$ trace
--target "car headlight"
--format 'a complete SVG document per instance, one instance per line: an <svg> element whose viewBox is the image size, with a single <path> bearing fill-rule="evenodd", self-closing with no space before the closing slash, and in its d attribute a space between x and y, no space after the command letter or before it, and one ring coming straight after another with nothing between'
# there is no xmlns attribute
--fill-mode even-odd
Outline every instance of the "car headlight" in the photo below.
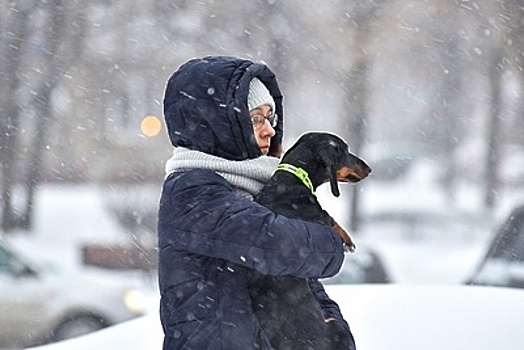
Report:
<svg viewBox="0 0 524 350"><path fill-rule="evenodd" d="M134 289L130 289L125 292L124 297L124 303L127 309L135 314L139 314L144 312L146 307L147 302L146 297L144 293L138 290Z"/></svg>

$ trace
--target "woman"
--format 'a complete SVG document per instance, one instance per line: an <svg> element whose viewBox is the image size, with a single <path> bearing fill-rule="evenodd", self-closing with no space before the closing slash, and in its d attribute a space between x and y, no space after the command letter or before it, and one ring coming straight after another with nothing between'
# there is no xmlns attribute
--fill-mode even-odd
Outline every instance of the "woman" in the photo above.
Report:
<svg viewBox="0 0 524 350"><path fill-rule="evenodd" d="M246 274L251 268L272 275L288 275L303 278L323 278L332 276L339 271L344 258L341 238L330 228L317 224L283 218L250 200L270 177L277 164L282 148L281 144L283 129L282 97L275 76L267 66L242 59L230 57L206 57L185 62L169 79L164 96L164 115L171 143L175 147L173 156L166 164L167 173L160 200L158 229L159 251L159 279L161 296L160 315L164 331L164 349L272 349L257 325L247 288ZM337 305L327 297L319 282L313 289L323 308L326 319L333 319L349 331Z"/></svg>

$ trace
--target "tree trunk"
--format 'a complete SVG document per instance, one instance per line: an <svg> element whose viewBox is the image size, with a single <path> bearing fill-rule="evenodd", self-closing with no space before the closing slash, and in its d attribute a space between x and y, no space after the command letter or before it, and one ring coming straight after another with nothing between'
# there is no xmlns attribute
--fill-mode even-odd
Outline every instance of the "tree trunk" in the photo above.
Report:
<svg viewBox="0 0 524 350"><path fill-rule="evenodd" d="M502 51L495 48L493 50L493 57L489 71L489 78L491 93L491 100L489 118L487 132L487 148L485 166L485 175L484 184L485 188L484 203L487 209L492 209L495 205L496 200L500 187L499 169L501 164L501 156L500 143L503 139L501 133L502 132L500 115L502 100L501 92L502 72L501 66L502 58Z"/></svg>
<svg viewBox="0 0 524 350"><path fill-rule="evenodd" d="M29 35L29 22L27 11L20 9L16 11L10 11L6 26L10 30L5 32L0 51L2 63L1 70L2 78L2 87L0 87L0 151L1 158L0 167L2 176L1 181L1 227L4 232L8 232L17 228L19 221L12 202L13 190L18 177L16 156L18 151L20 116L21 111L16 99L16 93L21 83L18 73L23 51L22 44L26 42Z"/></svg>
<svg viewBox="0 0 524 350"><path fill-rule="evenodd" d="M346 100L349 105L344 107L343 110L350 111L350 115L347 120L346 126L345 135L349 135L348 139L352 153L360 155L363 147L365 138L367 121L367 106L368 98L367 79L369 72L370 63L367 56L362 56L355 64L353 68L352 73L348 75L346 83L346 90L349 96ZM353 232L358 232L360 224L359 206L360 202L360 197L359 186L352 186L352 193L351 197L349 222L350 228Z"/></svg>
<svg viewBox="0 0 524 350"><path fill-rule="evenodd" d="M78 38L67 38L67 26L66 19L68 15L67 9L64 4L64 0L55 0L47 6L48 10L48 17L49 29L44 43L47 49L47 53L44 58L46 63L43 76L42 82L36 91L36 97L34 101L35 111L37 116L35 128L36 132L29 153L28 173L24 184L26 195L26 201L21 222L21 228L28 230L32 227L32 221L34 209L34 199L37 186L41 179L41 175L43 163L45 146L49 125L53 115L51 103L52 92L57 85L61 75L59 70L66 70L71 63L60 62L61 53L60 46L69 41L81 40Z"/></svg>

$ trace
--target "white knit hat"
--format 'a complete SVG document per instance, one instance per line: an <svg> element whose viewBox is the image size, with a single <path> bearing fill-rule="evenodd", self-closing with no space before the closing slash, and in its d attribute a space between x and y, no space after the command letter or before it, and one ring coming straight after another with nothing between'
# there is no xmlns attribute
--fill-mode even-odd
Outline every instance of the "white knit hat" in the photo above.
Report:
<svg viewBox="0 0 524 350"><path fill-rule="evenodd" d="M262 105L266 104L270 106L273 112L275 112L275 103L269 91L265 86L259 79L255 77L250 81L248 97L248 101L247 102L248 106L248 110L250 111Z"/></svg>

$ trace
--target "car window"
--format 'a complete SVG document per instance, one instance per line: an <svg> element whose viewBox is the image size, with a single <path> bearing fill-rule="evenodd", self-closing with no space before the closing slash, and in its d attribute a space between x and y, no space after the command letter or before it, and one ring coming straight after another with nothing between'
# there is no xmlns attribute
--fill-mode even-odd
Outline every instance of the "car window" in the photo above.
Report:
<svg viewBox="0 0 524 350"><path fill-rule="evenodd" d="M0 246L0 273L7 273L18 276L26 275L34 275L35 271L32 270L29 265L27 265L21 260L12 252L5 247Z"/></svg>
<svg viewBox="0 0 524 350"><path fill-rule="evenodd" d="M7 272L12 271L13 263L13 255L2 246L0 246L0 272Z"/></svg>
<svg viewBox="0 0 524 350"><path fill-rule="evenodd" d="M499 249L501 255L505 260L512 261L519 261L519 262L524 260L524 254L521 253L524 251L524 227L522 217L517 217L513 222L513 226L511 229L511 233L507 235L507 244Z"/></svg>
<svg viewBox="0 0 524 350"><path fill-rule="evenodd" d="M515 210L501 226L492 244L486 259L498 259L508 261L524 261L524 254L521 253L524 251L524 210L521 208Z"/></svg>

